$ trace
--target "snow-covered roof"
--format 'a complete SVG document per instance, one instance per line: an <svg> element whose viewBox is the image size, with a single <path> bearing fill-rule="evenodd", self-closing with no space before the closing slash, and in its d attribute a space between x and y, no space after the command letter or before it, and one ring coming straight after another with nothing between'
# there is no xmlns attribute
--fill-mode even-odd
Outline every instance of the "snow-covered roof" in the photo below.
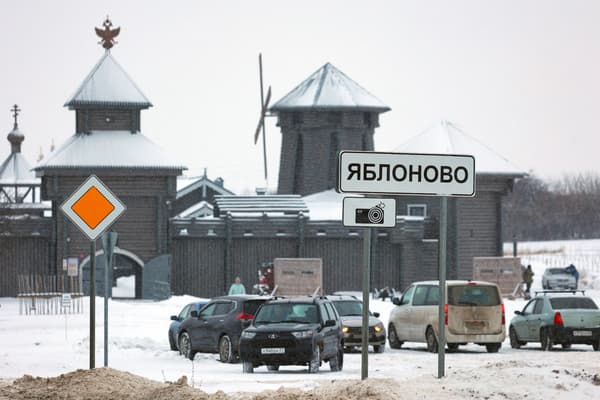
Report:
<svg viewBox="0 0 600 400"><path fill-rule="evenodd" d="M162 148L140 133L132 133L128 131L92 131L88 133L79 133L72 136L57 150L47 159L35 167L36 171L57 168L74 168L87 167L110 168L159 169L169 169L180 170L187 169L178 160L168 155Z"/></svg>
<svg viewBox="0 0 600 400"><path fill-rule="evenodd" d="M8 157L0 166L0 185L40 185L40 179L35 177L35 173L31 171L31 166L22 154L23 153L11 153Z"/></svg>
<svg viewBox="0 0 600 400"><path fill-rule="evenodd" d="M95 105L120 106L146 108L153 106L150 102L125 71L112 56L110 51L106 51L102 57L68 101L64 105L72 108L83 105Z"/></svg>
<svg viewBox="0 0 600 400"><path fill-rule="evenodd" d="M213 215L213 206L209 203L205 201L202 201L186 209L180 213L174 218L179 219L183 219L204 217Z"/></svg>
<svg viewBox="0 0 600 400"><path fill-rule="evenodd" d="M189 178L185 178L179 179L177 183L178 187L176 198L180 198L192 192L193 191L201 188L203 191L209 188L215 192L220 195L233 195L235 194L222 186L209 179L205 174L200 179L196 179L191 182ZM186 184L181 188L178 186L182 184ZM204 193L202 197L206 197L206 193Z"/></svg>
<svg viewBox="0 0 600 400"><path fill-rule="evenodd" d="M456 125L447 121L443 120L422 133L409 140L395 149L394 152L436 154L454 154L471 155L475 157L475 168L477 174L493 174L520 177L527 175L524 171L513 165L510 161L496 153L488 147L465 133Z"/></svg>
<svg viewBox="0 0 600 400"><path fill-rule="evenodd" d="M390 108L331 64L327 63L299 85L270 108L271 111L283 111L301 109L334 109L339 110L350 109L367 110L379 112L384 112L390 110Z"/></svg>
<svg viewBox="0 0 600 400"><path fill-rule="evenodd" d="M247 215L283 213L288 215L306 213L309 211L303 199L298 195L254 195L250 196L228 195L217 195L215 198L215 216L222 217L228 213L240 215Z"/></svg>
<svg viewBox="0 0 600 400"><path fill-rule="evenodd" d="M338 221L342 220L342 205L344 197L363 197L362 195L358 195L343 193L339 193L332 189L312 194L302 198L309 210L309 216L310 220L323 221Z"/></svg>
<svg viewBox="0 0 600 400"><path fill-rule="evenodd" d="M15 128L8 134L7 138L11 145L11 153L7 158L0 166L0 185L23 185L27 186L32 185L40 185L40 179L35 177L35 173L31 171L31 166L20 151L20 146L24 139L23 133L18 130L18 127L15 122Z"/></svg>

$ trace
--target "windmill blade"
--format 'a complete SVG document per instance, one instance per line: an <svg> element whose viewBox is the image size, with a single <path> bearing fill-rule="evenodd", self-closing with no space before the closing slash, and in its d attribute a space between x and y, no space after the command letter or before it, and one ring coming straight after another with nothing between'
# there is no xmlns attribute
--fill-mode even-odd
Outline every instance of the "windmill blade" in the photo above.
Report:
<svg viewBox="0 0 600 400"><path fill-rule="evenodd" d="M260 135L260 131L264 126L264 121L270 100L271 96L271 86L269 86L268 89L266 97L265 102L262 107L261 113L254 137L254 144L256 144Z"/></svg>
<svg viewBox="0 0 600 400"><path fill-rule="evenodd" d="M266 113L268 106L270 102L271 94L271 86L268 87L266 98L265 101L263 108L263 113Z"/></svg>
<svg viewBox="0 0 600 400"><path fill-rule="evenodd" d="M254 144L256 144L260 135L260 132L262 127L264 123L264 117L266 116L262 112L254 135Z"/></svg>

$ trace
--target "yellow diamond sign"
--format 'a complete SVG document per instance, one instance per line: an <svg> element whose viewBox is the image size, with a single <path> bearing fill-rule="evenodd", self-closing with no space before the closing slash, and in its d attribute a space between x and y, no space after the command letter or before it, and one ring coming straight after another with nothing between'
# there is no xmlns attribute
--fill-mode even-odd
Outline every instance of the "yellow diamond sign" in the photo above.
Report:
<svg viewBox="0 0 600 400"><path fill-rule="evenodd" d="M126 207L108 188L101 180L92 174L60 207L63 212L90 240L94 240L106 230L125 211Z"/></svg>

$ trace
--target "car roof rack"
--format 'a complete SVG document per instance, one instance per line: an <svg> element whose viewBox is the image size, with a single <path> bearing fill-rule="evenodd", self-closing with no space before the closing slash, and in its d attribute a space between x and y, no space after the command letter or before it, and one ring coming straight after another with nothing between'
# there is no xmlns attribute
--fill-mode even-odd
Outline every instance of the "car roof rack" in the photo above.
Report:
<svg viewBox="0 0 600 400"><path fill-rule="evenodd" d="M569 293L576 294L577 292L581 292L583 296L584 294L585 296L585 290L581 289L573 289L571 290L549 290L535 291L535 295L540 294L538 293L543 293L544 295L548 294L557 293Z"/></svg>

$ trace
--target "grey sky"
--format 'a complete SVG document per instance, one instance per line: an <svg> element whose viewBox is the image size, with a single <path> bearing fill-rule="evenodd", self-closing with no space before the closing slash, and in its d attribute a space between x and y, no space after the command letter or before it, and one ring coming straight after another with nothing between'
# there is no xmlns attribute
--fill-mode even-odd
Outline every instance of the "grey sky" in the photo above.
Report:
<svg viewBox="0 0 600 400"><path fill-rule="evenodd" d="M442 118L457 122L464 130L524 170L555 179L565 173L600 171L597 154L600 138L600 1L443 1L113 1L40 1L2 2L0 92L0 131L8 133L13 125L9 110L15 102L23 109L20 126L27 137L22 150L33 164L42 145L47 156L52 137L58 146L74 132L74 113L62 107L103 53L92 27L100 26L107 13L122 32L112 53L155 105L143 113L142 132L186 163L189 175L198 175L206 166L210 177L222 176L227 186L239 192L262 184L262 149L251 142L259 111L257 53L262 50L266 83L273 86L273 100L278 100L328 60L393 109L382 116L375 138L376 150L390 150ZM275 187L279 158L280 132L273 119L268 119L267 140L270 172L269 187ZM8 142L0 143L0 158L5 159L10 149Z"/></svg>

